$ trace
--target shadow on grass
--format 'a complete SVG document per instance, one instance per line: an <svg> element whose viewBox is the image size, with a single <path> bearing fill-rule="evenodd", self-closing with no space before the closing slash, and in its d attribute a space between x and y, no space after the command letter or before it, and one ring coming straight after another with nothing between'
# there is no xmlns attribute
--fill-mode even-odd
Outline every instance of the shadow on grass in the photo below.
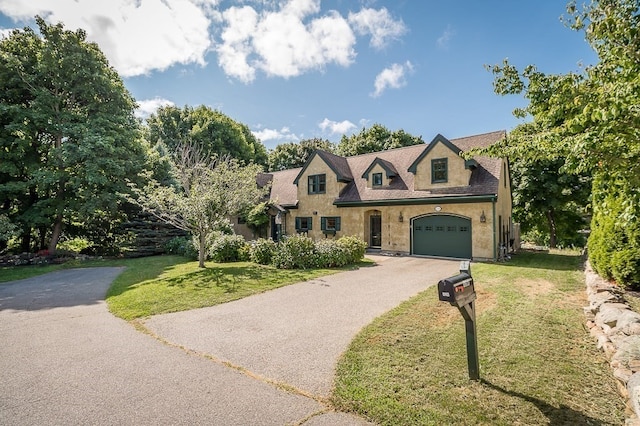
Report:
<svg viewBox="0 0 640 426"><path fill-rule="evenodd" d="M499 386L493 384L481 378L482 385L510 396L518 398L533 404L549 420L549 424L554 426L559 425L592 425L597 426L606 424L601 421L586 415L578 411L572 409L564 405L557 407L551 405L544 401L534 397L517 392L507 390Z"/></svg>
<svg viewBox="0 0 640 426"><path fill-rule="evenodd" d="M583 258L578 254L563 254L540 252L521 251L513 254L510 260L499 264L506 266L510 266L550 270L565 271L579 271L583 269Z"/></svg>

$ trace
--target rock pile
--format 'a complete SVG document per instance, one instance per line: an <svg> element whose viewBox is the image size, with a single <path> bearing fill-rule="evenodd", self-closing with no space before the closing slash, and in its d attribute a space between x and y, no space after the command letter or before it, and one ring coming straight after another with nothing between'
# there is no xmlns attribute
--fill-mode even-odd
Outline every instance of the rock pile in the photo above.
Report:
<svg viewBox="0 0 640 426"><path fill-rule="evenodd" d="M629 426L640 426L640 314L631 310L624 300L622 290L598 276L587 262L585 270L586 280L586 288L589 304L584 309L591 335L597 340L598 348L603 350L613 370L613 374L616 379L620 394L627 400L628 416L626 423Z"/></svg>

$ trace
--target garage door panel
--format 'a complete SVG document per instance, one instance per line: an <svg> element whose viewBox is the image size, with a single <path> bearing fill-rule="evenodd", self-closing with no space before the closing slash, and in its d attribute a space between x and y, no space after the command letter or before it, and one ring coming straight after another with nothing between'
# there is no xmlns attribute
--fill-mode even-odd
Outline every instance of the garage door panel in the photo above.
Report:
<svg viewBox="0 0 640 426"><path fill-rule="evenodd" d="M470 219L448 215L431 215L413 220L413 254L435 256L461 258L471 258L471 228Z"/></svg>

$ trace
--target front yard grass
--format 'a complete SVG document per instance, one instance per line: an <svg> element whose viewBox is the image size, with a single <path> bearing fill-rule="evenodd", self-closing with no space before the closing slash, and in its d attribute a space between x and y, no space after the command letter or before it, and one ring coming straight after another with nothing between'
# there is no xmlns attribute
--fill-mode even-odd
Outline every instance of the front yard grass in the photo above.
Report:
<svg viewBox="0 0 640 426"><path fill-rule="evenodd" d="M128 267L114 282L107 294L107 302L110 310L113 314L126 320L130 320L147 316L211 306L231 301L294 283L304 281L358 267L358 265L341 268L294 270L283 270L247 262L221 263L206 262L207 269L198 268L198 262L184 259L180 262L173 262L171 256L161 256L169 261L164 265L157 264L151 268L144 259L140 259L140 264L127 263ZM359 266L368 265L367 261L363 261Z"/></svg>
<svg viewBox="0 0 640 426"><path fill-rule="evenodd" d="M438 300L436 288L433 287L376 320L357 336L338 363L333 402L338 409L357 413L381 425L438 425L445 424L478 425L550 424L559 425L618 425L624 423L624 405L616 389L609 365L585 328L582 307L587 304L579 255L566 253L520 253L507 263L471 265L478 296L476 312L481 382L468 380L464 321L456 308Z"/></svg>

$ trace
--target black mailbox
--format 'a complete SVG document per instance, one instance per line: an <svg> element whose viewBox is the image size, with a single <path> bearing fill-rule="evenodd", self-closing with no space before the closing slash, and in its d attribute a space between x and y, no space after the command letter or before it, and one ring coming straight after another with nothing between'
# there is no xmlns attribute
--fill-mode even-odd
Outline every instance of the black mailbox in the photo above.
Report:
<svg viewBox="0 0 640 426"><path fill-rule="evenodd" d="M438 286L439 300L449 302L452 306L462 307L476 300L476 296L473 279L467 272L461 272L459 274L439 281Z"/></svg>

